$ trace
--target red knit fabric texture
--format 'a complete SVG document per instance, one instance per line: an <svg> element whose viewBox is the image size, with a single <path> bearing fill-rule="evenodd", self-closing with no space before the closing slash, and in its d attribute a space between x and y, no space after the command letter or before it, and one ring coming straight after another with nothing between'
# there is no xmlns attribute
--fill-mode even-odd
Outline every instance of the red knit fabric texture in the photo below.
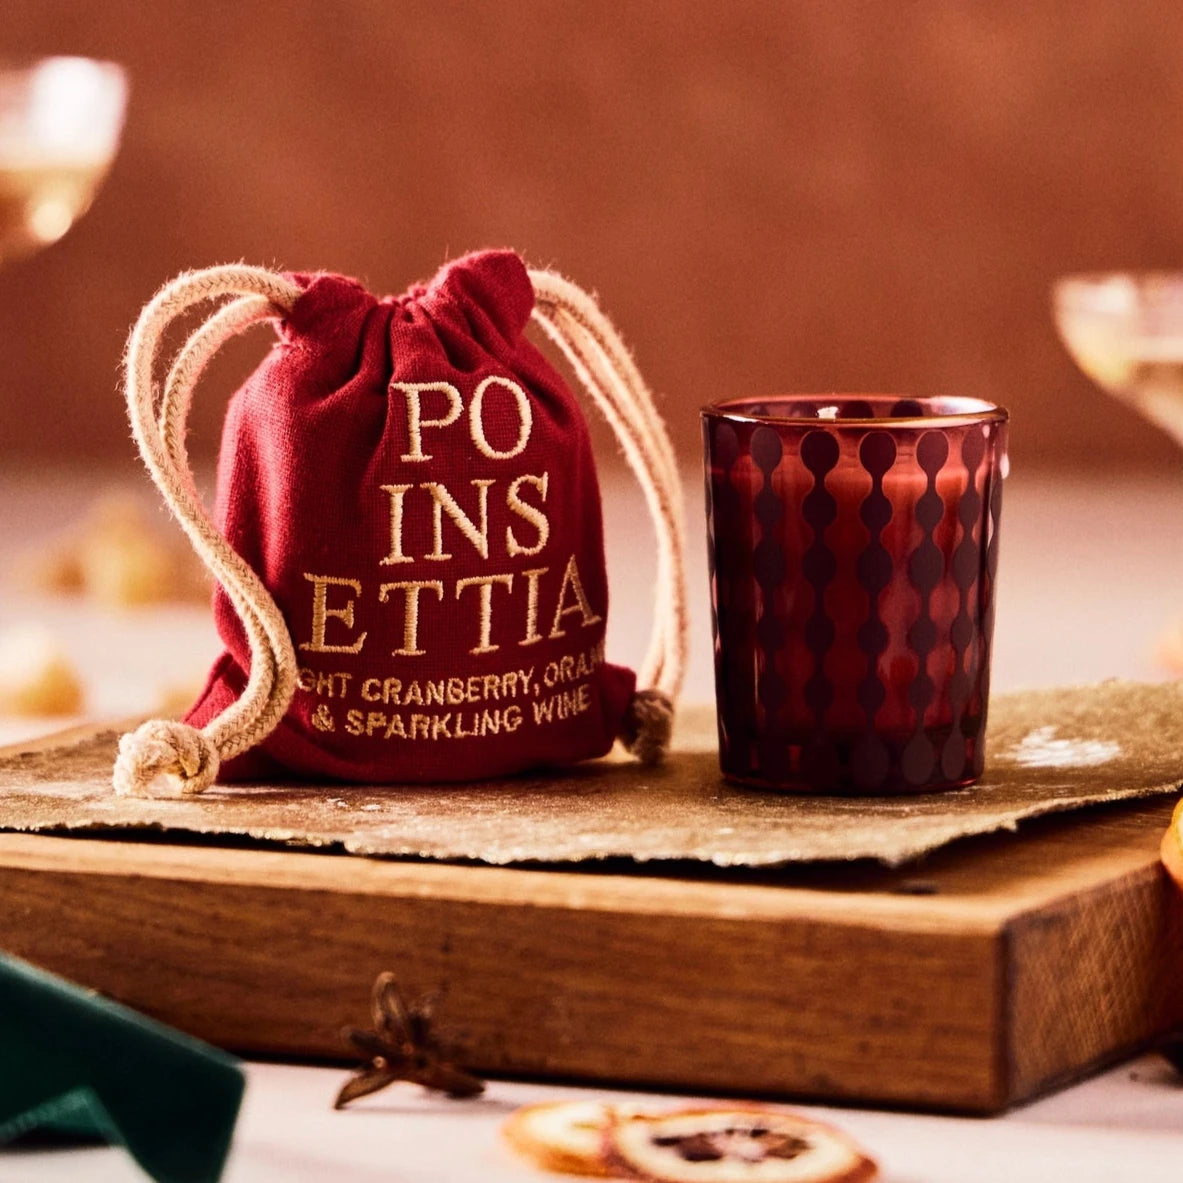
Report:
<svg viewBox="0 0 1183 1183"><path fill-rule="evenodd" d="M535 298L525 266L512 251L489 251L461 258L403 296L377 299L354 280L328 274L291 276L305 288L270 354L231 400L221 441L215 517L219 528L272 592L288 624L300 665L298 688L284 720L262 745L222 765L222 781L293 775L372 783L475 780L599 756L611 748L636 684L633 672L604 662L603 645L608 606L600 497L587 427L578 404L560 375L523 335ZM220 588L213 604L224 649L187 721L201 727L233 702L245 685L250 653L237 614Z"/></svg>

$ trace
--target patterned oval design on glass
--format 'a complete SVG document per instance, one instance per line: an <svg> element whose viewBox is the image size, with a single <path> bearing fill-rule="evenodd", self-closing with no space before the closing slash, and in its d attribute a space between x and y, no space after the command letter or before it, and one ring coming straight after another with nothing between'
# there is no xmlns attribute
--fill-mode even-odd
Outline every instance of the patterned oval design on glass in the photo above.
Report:
<svg viewBox="0 0 1183 1183"><path fill-rule="evenodd" d="M1005 419L985 411L975 423L973 400L941 400L938 408L959 418L926 428L923 422L939 404L899 397L801 396L758 403L764 421L703 417L721 765L727 776L747 783L803 791L864 794L926 791L968 784L982 769L1005 438ZM878 417L874 426L848 421Z"/></svg>

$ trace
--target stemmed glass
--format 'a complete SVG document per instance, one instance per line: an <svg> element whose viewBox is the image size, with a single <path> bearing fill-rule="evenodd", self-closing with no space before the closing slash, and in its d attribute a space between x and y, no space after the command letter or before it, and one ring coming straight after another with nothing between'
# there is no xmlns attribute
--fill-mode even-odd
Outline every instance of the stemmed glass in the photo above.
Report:
<svg viewBox="0 0 1183 1183"><path fill-rule="evenodd" d="M0 61L0 266L59 240L88 208L115 155L123 126L127 94L126 72L118 65L76 57L51 57L19 63ZM19 692L40 705L39 695L52 687L55 694L62 689L62 666L53 637L39 629L17 626L0 634L0 644L11 657L4 672L29 679ZM16 722L12 738L29 736L27 719ZM64 683L66 694L77 693L77 684ZM0 723L0 732L9 730L9 724Z"/></svg>
<svg viewBox="0 0 1183 1183"><path fill-rule="evenodd" d="M0 64L0 264L59 240L88 208L115 155L123 125L127 91L126 73L119 65L76 57L51 57L23 64Z"/></svg>
<svg viewBox="0 0 1183 1183"><path fill-rule="evenodd" d="M1078 366L1107 392L1130 403L1183 446L1183 272L1074 274L1058 280L1053 287L1053 309L1059 333Z"/></svg>
<svg viewBox="0 0 1183 1183"><path fill-rule="evenodd" d="M1108 393L1132 405L1183 447L1183 273L1151 271L1069 275L1056 281L1052 290L1053 313L1060 336L1079 367ZM1158 657L1179 672L1183 672L1183 622L1176 623L1161 637Z"/></svg>

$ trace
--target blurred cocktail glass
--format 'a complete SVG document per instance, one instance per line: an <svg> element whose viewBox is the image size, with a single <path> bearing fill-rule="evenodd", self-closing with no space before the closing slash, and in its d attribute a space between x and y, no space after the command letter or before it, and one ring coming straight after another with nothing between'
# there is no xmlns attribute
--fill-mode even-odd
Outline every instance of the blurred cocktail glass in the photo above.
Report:
<svg viewBox="0 0 1183 1183"><path fill-rule="evenodd" d="M1053 314L1060 336L1079 367L1108 393L1134 406L1142 415L1159 426L1183 448L1183 272L1146 271L1069 275L1054 282L1052 293ZM1183 621L1177 621L1160 637L1158 657L1175 672L1183 674Z"/></svg>
<svg viewBox="0 0 1183 1183"><path fill-rule="evenodd" d="M1079 367L1107 392L1131 404L1144 416L1157 424L1183 446L1183 273L1158 272L1069 275L1053 285L1053 309L1059 333Z"/></svg>
<svg viewBox="0 0 1183 1183"><path fill-rule="evenodd" d="M115 155L123 125L127 91L126 73L116 64L75 57L51 57L25 63L0 64L0 264L59 240L88 208Z"/></svg>

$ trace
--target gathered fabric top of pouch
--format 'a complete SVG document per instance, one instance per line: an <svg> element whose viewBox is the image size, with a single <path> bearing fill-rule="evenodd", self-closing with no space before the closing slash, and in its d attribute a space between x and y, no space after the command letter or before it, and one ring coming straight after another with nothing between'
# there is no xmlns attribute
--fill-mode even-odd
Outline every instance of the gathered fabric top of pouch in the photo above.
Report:
<svg viewBox="0 0 1183 1183"><path fill-rule="evenodd" d="M471 253L447 264L429 283L415 285L402 294L376 297L357 279L331 273L288 273L305 290L279 328L282 345L330 354L341 350L352 356L367 349L374 333L387 337L394 359L402 352L415 350L419 368L432 368L431 338L436 338L436 364L441 371L473 372L493 362L505 363L507 351L519 351L534 305L534 294L527 268L516 252L502 250Z"/></svg>

